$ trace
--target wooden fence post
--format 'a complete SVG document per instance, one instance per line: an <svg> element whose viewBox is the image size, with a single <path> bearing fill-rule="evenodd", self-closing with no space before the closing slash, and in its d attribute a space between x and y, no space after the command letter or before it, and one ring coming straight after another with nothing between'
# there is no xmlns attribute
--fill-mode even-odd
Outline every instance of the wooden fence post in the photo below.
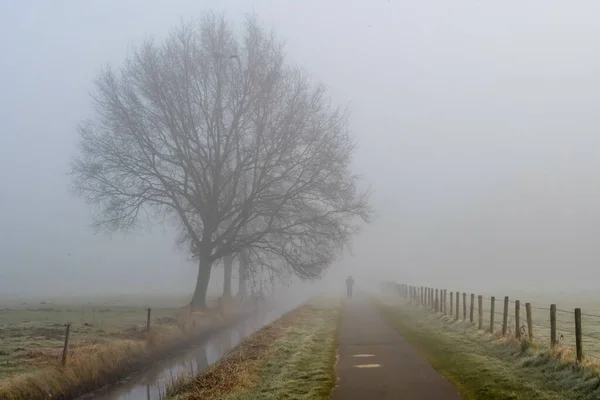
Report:
<svg viewBox="0 0 600 400"><path fill-rule="evenodd" d="M526 315L528 328L528 332L529 340L533 342L534 336L534 335L532 319L531 305L530 303L526 303Z"/></svg>
<svg viewBox="0 0 600 400"><path fill-rule="evenodd" d="M65 366L67 361L67 357L69 341L70 331L70 324L66 324L66 330L64 343L61 361L62 366Z"/></svg>
<svg viewBox="0 0 600 400"><path fill-rule="evenodd" d="M432 288L430 288L430 307L433 311L435 305L434 298L434 289Z"/></svg>
<svg viewBox="0 0 600 400"><path fill-rule="evenodd" d="M474 295L472 292L471 296L470 309L470 323L472 324L474 321Z"/></svg>
<svg viewBox="0 0 600 400"><path fill-rule="evenodd" d="M453 303L453 293L451 290L450 295L450 314L452 317L454 308Z"/></svg>
<svg viewBox="0 0 600 400"><path fill-rule="evenodd" d="M576 352L577 362L582 362L583 358L582 341L582 329L581 312L581 308L575 308L575 324L576 346Z"/></svg>
<svg viewBox="0 0 600 400"><path fill-rule="evenodd" d="M466 321L467 319L467 296L466 292L463 292L463 320Z"/></svg>
<svg viewBox="0 0 600 400"><path fill-rule="evenodd" d="M434 296L434 292L433 288L429 288L429 303L430 309L433 309L434 307L434 300L433 302Z"/></svg>
<svg viewBox="0 0 600 400"><path fill-rule="evenodd" d="M435 289L435 311L436 313L439 312L439 289Z"/></svg>
<svg viewBox="0 0 600 400"><path fill-rule="evenodd" d="M456 314L455 319L458 320L459 320L460 314L460 310L459 306L460 302L460 293L458 292L456 292Z"/></svg>
<svg viewBox="0 0 600 400"><path fill-rule="evenodd" d="M147 311L147 332L150 332L151 320L151 308L148 308Z"/></svg>
<svg viewBox="0 0 600 400"><path fill-rule="evenodd" d="M509 301L509 297L505 295L504 302L503 317L502 336L505 336L507 332L508 324L508 315Z"/></svg>
<svg viewBox="0 0 600 400"><path fill-rule="evenodd" d="M550 315L551 337L551 346L552 348L556 346L557 345L557 341L556 320L556 304L551 304L550 309Z"/></svg>
<svg viewBox="0 0 600 400"><path fill-rule="evenodd" d="M495 298L493 295L491 298L491 302L490 321L490 333L493 334L494 332L494 325L495 307Z"/></svg>
<svg viewBox="0 0 600 400"><path fill-rule="evenodd" d="M516 300L515 303L515 335L516 339L520 339L521 337L520 322L520 300Z"/></svg>
<svg viewBox="0 0 600 400"><path fill-rule="evenodd" d="M483 329L483 298L480 294L478 297L478 329Z"/></svg>
<svg viewBox="0 0 600 400"><path fill-rule="evenodd" d="M447 315L447 291L445 288L443 291L443 309L444 315Z"/></svg>

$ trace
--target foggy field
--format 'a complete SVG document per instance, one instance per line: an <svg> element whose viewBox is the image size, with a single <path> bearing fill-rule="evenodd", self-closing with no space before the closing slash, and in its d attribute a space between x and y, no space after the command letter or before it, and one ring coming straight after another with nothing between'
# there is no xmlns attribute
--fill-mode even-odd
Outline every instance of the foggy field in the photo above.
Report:
<svg viewBox="0 0 600 400"><path fill-rule="evenodd" d="M186 299L177 297L128 296L118 297L95 298L88 301L81 299L54 299L46 301L24 302L17 303L0 302L0 379L24 372L28 372L37 368L59 364L65 336L65 324L71 324L69 352L75 352L81 348L97 347L120 341L144 342L148 307L141 304L151 305L151 327L168 336L179 332L177 316L185 313L179 306L186 304Z"/></svg>
<svg viewBox="0 0 600 400"><path fill-rule="evenodd" d="M246 399L264 399L267 392L284 394L283 384L302 392L305 375L331 385L335 371L324 370L333 353L336 318L343 315L337 378L367 392L380 390L378 379L345 379L347 357L346 336L376 345L387 343L388 325L380 333L362 295L385 296L385 283L417 282L448 289L443 316L425 306L407 307L406 290L386 312L400 334L431 350L432 363L473 383L486 400L486 380L498 384L499 398L556 400L549 389L556 384L527 362L540 362L549 368L572 368L553 377L572 394L581 387L580 367L594 373L600 398L600 179L600 55L591 49L600 47L600 1L468 2L401 0L279 2L271 0L142 0L87 2L75 0L26 2L0 0L0 183L0 400L73 398L105 388L162 393L170 372L197 375L257 330L308 299L331 295L334 301L286 326L277 325L255 364ZM404 358L369 351L368 357L381 357L380 363L351 366L357 374L381 367L381 380L404 385L387 360L404 362L397 371L420 373ZM213 346L211 336L230 338L230 345ZM241 323L253 319L252 329Z"/></svg>

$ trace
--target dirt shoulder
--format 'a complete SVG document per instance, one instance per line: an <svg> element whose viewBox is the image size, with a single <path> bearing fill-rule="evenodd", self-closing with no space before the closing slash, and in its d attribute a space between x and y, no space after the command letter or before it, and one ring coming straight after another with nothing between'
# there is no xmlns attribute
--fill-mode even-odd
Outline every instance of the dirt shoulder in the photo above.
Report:
<svg viewBox="0 0 600 400"><path fill-rule="evenodd" d="M328 399L335 384L335 374L334 367L337 347L336 338L339 315L339 302L332 302L315 301L285 315L245 340L222 360L193 379L181 379L172 385L166 396L171 399L184 400L202 399L207 400L219 399L236 400L299 398L312 399Z"/></svg>

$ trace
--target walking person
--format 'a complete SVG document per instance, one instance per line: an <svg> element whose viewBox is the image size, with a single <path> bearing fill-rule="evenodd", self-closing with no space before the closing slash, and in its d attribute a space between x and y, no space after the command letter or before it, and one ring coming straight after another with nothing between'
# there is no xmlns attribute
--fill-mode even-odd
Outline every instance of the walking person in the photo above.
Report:
<svg viewBox="0 0 600 400"><path fill-rule="evenodd" d="M353 280L352 276L348 276L348 277L346 280L347 292L347 296L349 299L352 298L352 291L354 283L354 278Z"/></svg>

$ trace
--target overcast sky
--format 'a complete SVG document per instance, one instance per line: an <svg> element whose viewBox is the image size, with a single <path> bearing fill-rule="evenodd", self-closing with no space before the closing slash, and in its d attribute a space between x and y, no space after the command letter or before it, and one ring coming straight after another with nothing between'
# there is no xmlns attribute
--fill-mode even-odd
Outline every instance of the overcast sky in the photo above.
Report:
<svg viewBox="0 0 600 400"><path fill-rule="evenodd" d="M354 168L371 184L378 219L354 241L354 256L347 256L334 267L333 278L350 273L361 279L377 277L473 291L511 287L559 290L592 289L600 280L600 82L600 25L600 1L455 1L343 0L262 1L140 0L52 1L2 0L0 8L0 292L72 294L135 291L192 291L196 267L174 248L172 233L161 228L128 236L93 234L90 208L69 193L68 160L76 152L76 121L89 116L91 83L103 65L120 65L129 47L150 35L161 38L175 25L208 9L223 11L234 21L253 11L287 42L288 57L330 87L334 101L351 106L353 130L359 142Z"/></svg>

